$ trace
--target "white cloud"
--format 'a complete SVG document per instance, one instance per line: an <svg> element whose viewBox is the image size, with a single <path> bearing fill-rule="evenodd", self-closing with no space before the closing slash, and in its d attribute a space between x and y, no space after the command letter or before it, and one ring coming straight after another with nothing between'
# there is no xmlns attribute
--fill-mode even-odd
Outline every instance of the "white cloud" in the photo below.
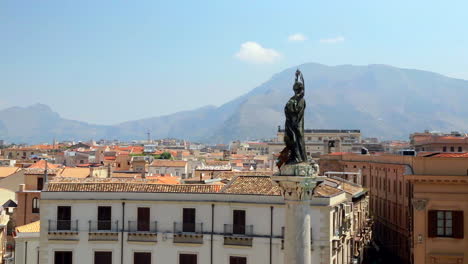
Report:
<svg viewBox="0 0 468 264"><path fill-rule="evenodd" d="M288 37L288 40L292 42L299 42L304 41L308 38L306 36L300 33L295 33L297 34L293 34Z"/></svg>
<svg viewBox="0 0 468 264"><path fill-rule="evenodd" d="M320 43L330 44L334 44L342 42L346 41L345 40L345 38L341 36L338 36L338 37L322 39L320 39Z"/></svg>
<svg viewBox="0 0 468 264"><path fill-rule="evenodd" d="M263 63L272 63L281 57L281 54L275 50L262 47L261 45L255 42L249 41L242 44L239 51L235 55L235 57L243 61L260 64Z"/></svg>

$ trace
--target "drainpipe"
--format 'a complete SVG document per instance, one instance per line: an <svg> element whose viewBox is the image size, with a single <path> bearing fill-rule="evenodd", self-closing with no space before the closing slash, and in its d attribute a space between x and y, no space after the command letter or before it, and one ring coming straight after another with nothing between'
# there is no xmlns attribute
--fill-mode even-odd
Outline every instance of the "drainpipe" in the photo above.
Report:
<svg viewBox="0 0 468 264"><path fill-rule="evenodd" d="M25 264L27 264L27 253L28 243L29 242L25 241Z"/></svg>
<svg viewBox="0 0 468 264"><path fill-rule="evenodd" d="M212 207L211 214L211 233L210 250L210 263L213 264L213 243L214 225L214 210L215 204L212 204L211 207Z"/></svg>
<svg viewBox="0 0 468 264"><path fill-rule="evenodd" d="M273 231L273 206L271 206L270 209L271 209L270 216L271 216L270 223L270 237L269 254L269 259L270 259L269 263L272 264L272 247Z"/></svg>
<svg viewBox="0 0 468 264"><path fill-rule="evenodd" d="M124 254L124 235L125 217L125 202L122 202L122 221L121 238L121 264L124 264L123 260Z"/></svg>

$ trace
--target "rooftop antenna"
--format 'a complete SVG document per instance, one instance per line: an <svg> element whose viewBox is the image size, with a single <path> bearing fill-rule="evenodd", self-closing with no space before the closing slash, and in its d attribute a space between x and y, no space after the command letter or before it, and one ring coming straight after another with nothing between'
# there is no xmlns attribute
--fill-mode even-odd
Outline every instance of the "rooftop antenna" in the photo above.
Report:
<svg viewBox="0 0 468 264"><path fill-rule="evenodd" d="M149 130L145 133L147 134L147 139L149 145L151 142L150 135L150 131Z"/></svg>

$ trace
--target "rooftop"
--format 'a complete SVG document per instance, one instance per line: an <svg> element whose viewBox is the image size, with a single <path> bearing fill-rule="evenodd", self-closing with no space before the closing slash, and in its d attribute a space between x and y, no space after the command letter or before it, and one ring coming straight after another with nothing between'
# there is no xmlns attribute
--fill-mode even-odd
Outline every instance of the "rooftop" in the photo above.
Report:
<svg viewBox="0 0 468 264"><path fill-rule="evenodd" d="M24 225L16 227L16 232L19 233L36 233L40 232L40 221L37 221Z"/></svg>

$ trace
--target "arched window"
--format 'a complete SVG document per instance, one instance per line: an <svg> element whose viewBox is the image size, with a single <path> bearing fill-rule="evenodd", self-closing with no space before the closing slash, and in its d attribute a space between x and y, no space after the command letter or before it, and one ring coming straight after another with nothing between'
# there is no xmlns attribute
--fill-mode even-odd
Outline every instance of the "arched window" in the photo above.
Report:
<svg viewBox="0 0 468 264"><path fill-rule="evenodd" d="M40 203L38 198L33 198L32 201L32 213L39 213Z"/></svg>

